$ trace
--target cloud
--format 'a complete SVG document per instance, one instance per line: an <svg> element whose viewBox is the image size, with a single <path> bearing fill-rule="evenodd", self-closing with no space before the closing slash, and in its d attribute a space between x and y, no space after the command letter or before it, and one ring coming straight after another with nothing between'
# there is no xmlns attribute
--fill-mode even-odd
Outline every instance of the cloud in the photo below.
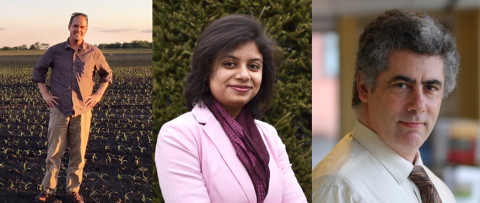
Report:
<svg viewBox="0 0 480 203"><path fill-rule="evenodd" d="M152 33L152 29L149 29L145 30L140 31L143 33Z"/></svg>
<svg viewBox="0 0 480 203"><path fill-rule="evenodd" d="M3 28L0 28L0 31L8 30L7 29Z"/></svg>
<svg viewBox="0 0 480 203"><path fill-rule="evenodd" d="M127 32L132 30L134 29L100 29L99 32L110 32L108 33L113 32Z"/></svg>

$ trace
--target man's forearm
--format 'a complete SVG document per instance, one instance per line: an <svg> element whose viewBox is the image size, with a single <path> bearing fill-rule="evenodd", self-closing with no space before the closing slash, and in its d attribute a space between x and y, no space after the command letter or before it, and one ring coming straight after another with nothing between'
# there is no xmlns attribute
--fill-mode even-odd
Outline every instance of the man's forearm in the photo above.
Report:
<svg viewBox="0 0 480 203"><path fill-rule="evenodd" d="M100 85L96 92L94 94L101 96L103 96L103 94L104 94L106 90L109 85L109 83L107 82L102 82L104 83L100 83Z"/></svg>
<svg viewBox="0 0 480 203"><path fill-rule="evenodd" d="M42 96L45 101L49 107L54 107L59 104L58 103L56 100L60 99L59 98L55 96L52 96L47 89L45 83L37 83L37 87L38 86Z"/></svg>
<svg viewBox="0 0 480 203"><path fill-rule="evenodd" d="M46 87L45 83L36 83L39 89L41 94L44 95L45 93L49 93Z"/></svg>

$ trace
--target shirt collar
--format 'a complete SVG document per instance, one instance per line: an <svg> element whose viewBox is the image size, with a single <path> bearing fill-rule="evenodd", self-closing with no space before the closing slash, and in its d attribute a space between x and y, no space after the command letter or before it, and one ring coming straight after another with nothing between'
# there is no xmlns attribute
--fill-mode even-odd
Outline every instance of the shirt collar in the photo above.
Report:
<svg viewBox="0 0 480 203"><path fill-rule="evenodd" d="M353 138L357 141L371 153L375 157L376 157L400 185L407 179L413 169L413 164L405 159L391 148L385 143L380 138L377 134L359 121L357 120L355 123L353 134ZM423 165L419 152L417 152L416 159L415 161L416 165Z"/></svg>
<svg viewBox="0 0 480 203"><path fill-rule="evenodd" d="M64 48L65 50L70 47L69 44L69 38L67 38L67 39L64 43Z"/></svg>
<svg viewBox="0 0 480 203"><path fill-rule="evenodd" d="M85 51L86 47L85 44L85 40L83 40L82 43L79 48L80 50ZM64 49L70 48L69 42L69 38L67 38L66 42L64 44Z"/></svg>

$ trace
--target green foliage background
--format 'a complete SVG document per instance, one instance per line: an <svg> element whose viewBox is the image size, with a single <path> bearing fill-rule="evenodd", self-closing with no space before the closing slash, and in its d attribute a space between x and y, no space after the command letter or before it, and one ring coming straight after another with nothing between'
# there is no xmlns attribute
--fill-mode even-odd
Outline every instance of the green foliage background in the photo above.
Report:
<svg viewBox="0 0 480 203"><path fill-rule="evenodd" d="M311 100L312 87L311 76L312 55L311 44L312 22L312 0L280 0L276 1L268 0L216 0L198 1L186 0L182 1L166 0L153 0L153 61L154 75L153 98L153 141L155 149L157 135L162 125L187 111L185 98L183 96L183 91L192 56L198 37L210 22L231 14L248 14L254 16L264 25L270 37L277 41L280 46L283 58L277 73L276 93L271 108L263 120L272 125L276 128L285 145L296 176L309 202L311 202ZM154 168L153 183L153 202L164 202L160 190L155 166Z"/></svg>

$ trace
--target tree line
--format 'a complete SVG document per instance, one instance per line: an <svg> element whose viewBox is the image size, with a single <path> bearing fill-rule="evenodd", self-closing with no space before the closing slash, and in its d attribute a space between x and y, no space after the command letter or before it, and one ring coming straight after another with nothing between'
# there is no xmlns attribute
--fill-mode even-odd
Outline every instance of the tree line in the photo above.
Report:
<svg viewBox="0 0 480 203"><path fill-rule="evenodd" d="M152 42L145 41L139 40L134 40L130 42L119 43L121 42L109 43L103 43L96 45L97 44L93 45L101 49L118 49L145 48L152 48ZM46 50L51 46L47 43L41 43L37 42L35 43L30 45L30 47L29 47L25 44L19 46L11 47L5 46L0 49L1 50Z"/></svg>
<svg viewBox="0 0 480 203"><path fill-rule="evenodd" d="M5 46L2 48L0 50L45 50L49 48L49 44L47 43L42 43L36 42L35 44L31 44L29 48L26 44L24 44L20 46L11 47Z"/></svg>
<svg viewBox="0 0 480 203"><path fill-rule="evenodd" d="M121 43L119 42L111 43L109 44L103 43L96 45L94 45L101 49L115 49L128 48L126 49L135 48L152 48L152 42L136 40L132 40L134 41Z"/></svg>

